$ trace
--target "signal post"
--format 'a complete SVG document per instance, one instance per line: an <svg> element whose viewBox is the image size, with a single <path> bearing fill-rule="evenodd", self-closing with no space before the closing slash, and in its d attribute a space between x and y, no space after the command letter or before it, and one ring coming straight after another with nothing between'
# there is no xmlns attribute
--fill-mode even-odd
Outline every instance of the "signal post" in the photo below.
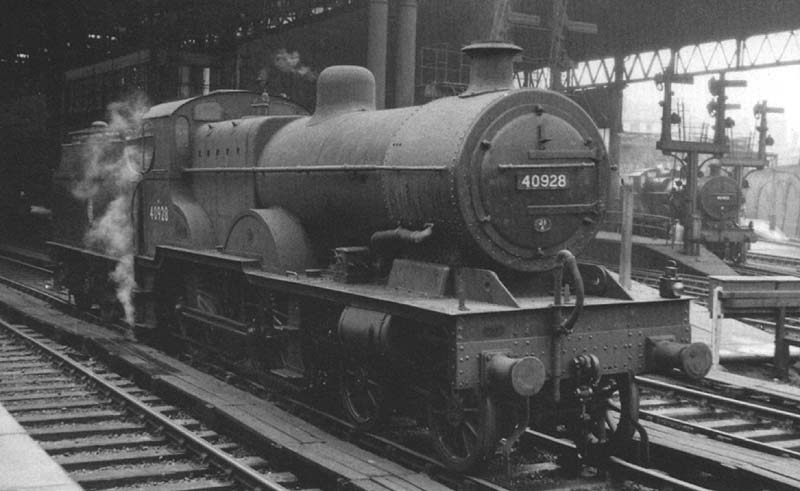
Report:
<svg viewBox="0 0 800 491"><path fill-rule="evenodd" d="M683 250L686 255L699 256L701 219L697 209L697 185L699 166L699 155L704 154L720 158L731 150L725 134L725 129L733 126L733 121L725 116L725 109L739 109L739 105L726 104L725 88L730 87L746 87L746 80L725 80L725 74L721 72L719 80L713 78L709 83L709 91L717 98L708 104L708 109L716 118L714 142L679 140L672 140L672 125L677 125L681 123L680 115L672 111L672 84L693 84L692 75L679 75L674 73L674 52L670 63L663 74L656 75L655 80L657 86L663 87L664 98L662 102L661 135L655 147L663 153L674 157L683 162L686 173L686 182L684 188L685 212L680 219L684 228ZM676 154L686 154L683 159Z"/></svg>

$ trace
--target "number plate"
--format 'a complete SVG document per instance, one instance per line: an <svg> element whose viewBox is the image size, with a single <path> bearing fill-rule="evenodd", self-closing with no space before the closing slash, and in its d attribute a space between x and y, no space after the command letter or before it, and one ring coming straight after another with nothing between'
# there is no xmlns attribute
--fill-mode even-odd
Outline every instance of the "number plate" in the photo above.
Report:
<svg viewBox="0 0 800 491"><path fill-rule="evenodd" d="M543 174L517 174L517 190L541 190L564 189L568 188L570 183L567 175L559 173L547 173Z"/></svg>

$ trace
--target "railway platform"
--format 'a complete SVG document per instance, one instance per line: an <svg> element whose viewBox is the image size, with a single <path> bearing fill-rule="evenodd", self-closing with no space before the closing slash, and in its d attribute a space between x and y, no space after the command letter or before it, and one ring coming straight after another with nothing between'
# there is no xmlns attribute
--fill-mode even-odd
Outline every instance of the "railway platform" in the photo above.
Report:
<svg viewBox="0 0 800 491"><path fill-rule="evenodd" d="M663 239L659 239L634 235L632 239L633 244L632 259L634 268L653 269L663 270L669 261L673 260L678 264L678 273L702 276L715 275L736 275L735 271L718 257L701 246L699 256L690 256L682 253L680 244L670 244ZM619 264L621 238L620 233L600 231L583 253L583 257L605 264Z"/></svg>
<svg viewBox="0 0 800 491"><path fill-rule="evenodd" d="M31 491L67 491L82 490L83 488L73 481L59 464L55 462L25 430L1 404L0 407L0 490Z"/></svg>

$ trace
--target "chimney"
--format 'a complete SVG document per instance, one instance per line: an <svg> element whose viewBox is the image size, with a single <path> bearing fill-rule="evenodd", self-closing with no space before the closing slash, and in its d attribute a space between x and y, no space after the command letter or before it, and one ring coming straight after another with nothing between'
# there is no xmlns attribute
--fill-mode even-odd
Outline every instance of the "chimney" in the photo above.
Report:
<svg viewBox="0 0 800 491"><path fill-rule="evenodd" d="M463 48L462 52L470 56L470 79L467 89L460 96L469 96L487 92L513 89L513 59L523 51L519 46L510 43L495 41L486 41L484 42L475 42Z"/></svg>

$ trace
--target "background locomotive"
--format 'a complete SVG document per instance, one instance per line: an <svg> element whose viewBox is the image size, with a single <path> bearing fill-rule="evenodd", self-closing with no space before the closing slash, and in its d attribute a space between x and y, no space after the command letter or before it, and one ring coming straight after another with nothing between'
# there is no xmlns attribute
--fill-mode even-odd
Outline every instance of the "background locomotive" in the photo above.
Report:
<svg viewBox="0 0 800 491"><path fill-rule="evenodd" d="M719 165L709 164L708 175L698 177L696 198L701 219L700 224L699 239L707 249L723 259L736 263L744 262L751 243L756 241L757 237L753 229L739 225L739 219L744 202L744 194L734 178L726 175L721 171ZM669 238L672 228L685 214L688 198L684 178L676 171L655 168L651 168L629 175L632 179L635 193L634 210L638 215L635 219L636 233L658 237Z"/></svg>
<svg viewBox="0 0 800 491"><path fill-rule="evenodd" d="M375 111L373 75L361 67L330 67L319 76L316 109L311 116L287 102L240 91L225 91L151 107L136 133L124 141L141 178L118 189L128 191L132 221L133 256L137 329L205 345L264 369L265 376L305 388L337 387L346 415L361 428L370 428L395 409L414 410L427 422L436 454L451 469L465 470L494 452L503 437L509 450L534 415L536 422L564 419L578 441L626 442L632 437L639 409L634 374L677 366L692 377L703 377L710 367L710 352L704 344L690 344L689 300L623 291L613 276L601 267L578 264L574 257L598 231L606 207L609 164L601 136L586 113L566 97L546 90L511 88L512 59L521 49L504 43L477 43L464 49L472 59L470 85L463 94L414 107ZM101 303L110 270L119 281L119 255L88 248L64 232L51 243L64 282L85 304ZM75 173L66 162L60 172L61 199L74 203L56 207L62 230L87 226L87 202L76 201L71 189ZM622 413L615 429L605 428L607 401L619 390Z"/></svg>

